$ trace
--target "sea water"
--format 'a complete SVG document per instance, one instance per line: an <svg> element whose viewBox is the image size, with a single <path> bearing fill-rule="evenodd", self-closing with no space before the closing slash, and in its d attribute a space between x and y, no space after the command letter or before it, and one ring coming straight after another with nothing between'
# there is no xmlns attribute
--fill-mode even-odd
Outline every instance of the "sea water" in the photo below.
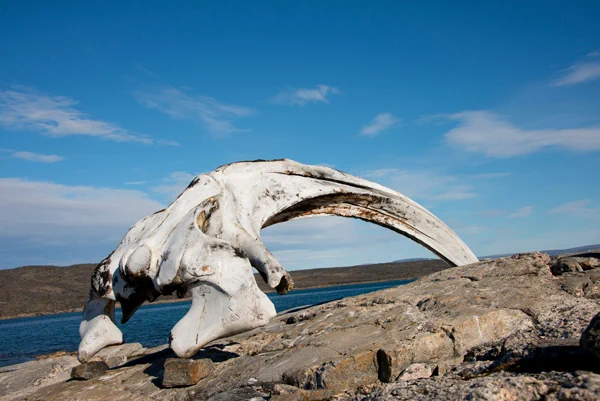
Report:
<svg viewBox="0 0 600 401"><path fill-rule="evenodd" d="M60 350L75 351L80 340L79 333L79 324L81 320L81 312L23 318L0 320L0 367L24 362L34 359L35 356L52 353ZM168 336L171 329L187 312L191 301L163 304L151 304L143 306L137 311L127 324L118 324L122 331L126 342L139 342L146 347L153 347L167 343ZM302 306L313 305L342 298L366 293L408 283L413 280L398 280L385 282L360 284L301 290L295 290L283 296L272 293L268 295L278 312ZM119 322L121 317L120 309L117 309L116 317Z"/></svg>

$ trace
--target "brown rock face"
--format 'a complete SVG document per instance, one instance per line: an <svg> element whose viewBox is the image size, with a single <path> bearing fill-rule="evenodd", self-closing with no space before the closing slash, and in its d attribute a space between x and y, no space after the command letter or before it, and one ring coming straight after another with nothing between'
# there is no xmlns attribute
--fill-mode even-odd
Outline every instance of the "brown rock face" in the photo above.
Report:
<svg viewBox="0 0 600 401"><path fill-rule="evenodd" d="M166 388L190 386L197 384L202 379L208 376L212 368L212 362L207 359L198 360L186 359L173 358L165 360L164 371L162 386Z"/></svg>
<svg viewBox="0 0 600 401"><path fill-rule="evenodd" d="M557 275L555 276L561 275L568 272L582 272L583 270L579 263L577 259L573 257L565 257L567 258L562 258L556 261L551 267L552 274Z"/></svg>
<svg viewBox="0 0 600 401"><path fill-rule="evenodd" d="M596 356L600 361L600 312L592 320L588 326L584 331L582 335L580 343L582 347Z"/></svg>
<svg viewBox="0 0 600 401"><path fill-rule="evenodd" d="M332 302L281 315L262 328L214 342L197 354L192 362L170 361L174 354L168 349L145 351L149 354L86 382L72 381L41 386L28 395L29 399L42 399L49 401L112 399L187 400L218 400L258 393L273 400L304 399L392 400L401 399L430 400L457 400L568 399L575 400L600 399L598 360L579 345L580 335L600 309L600 272L596 269L563 272L557 276L552 274L550 257L535 253L488 261L438 272L407 285ZM398 380L416 364L435 367L428 378ZM210 364L197 381L189 376L189 364L198 362ZM185 375L178 383L190 387L162 388L159 383L170 382L170 373ZM17 380L24 370L0 373L0 392L4 380Z"/></svg>

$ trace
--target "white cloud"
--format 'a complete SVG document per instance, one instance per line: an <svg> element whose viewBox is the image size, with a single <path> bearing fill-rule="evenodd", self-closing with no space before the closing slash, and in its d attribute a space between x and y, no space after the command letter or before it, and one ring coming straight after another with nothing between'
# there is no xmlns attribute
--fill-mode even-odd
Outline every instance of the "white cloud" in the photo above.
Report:
<svg viewBox="0 0 600 401"><path fill-rule="evenodd" d="M222 103L215 99L207 96L193 96L186 93L181 90L171 86L156 87L145 90L136 91L135 95L139 102L145 107L158 110L176 119L189 119L198 120L203 123L210 134L214 136L222 136L237 132L244 132L250 130L237 128L233 123L233 119L248 117L256 113L255 109Z"/></svg>
<svg viewBox="0 0 600 401"><path fill-rule="evenodd" d="M401 120L388 113L380 113L368 124L364 126L361 131L361 135L370 136L377 136L382 132L387 130L399 124Z"/></svg>
<svg viewBox="0 0 600 401"><path fill-rule="evenodd" d="M337 94L340 92L338 88L327 85L317 85L316 88L311 89L307 88L291 88L276 95L270 100L272 103L290 105L298 105L303 106L309 103L330 103L328 96L332 94Z"/></svg>
<svg viewBox="0 0 600 401"><path fill-rule="evenodd" d="M69 186L45 181L30 181L18 178L0 178L0 237L41 238L68 242L70 238L97 238L107 235L122 237L127 229L140 218L162 208L161 204L151 199L145 194L138 191L86 186Z"/></svg>
<svg viewBox="0 0 600 401"><path fill-rule="evenodd" d="M598 50L594 50L596 51L593 51L587 54L588 57L596 57L600 56L600 51Z"/></svg>
<svg viewBox="0 0 600 401"><path fill-rule="evenodd" d="M569 86L591 81L600 77L600 62L589 62L585 63L575 64L565 70L566 72L563 76L559 78L552 83L553 86ZM594 56L596 52L592 52L588 56Z"/></svg>
<svg viewBox="0 0 600 401"><path fill-rule="evenodd" d="M0 268L12 267L28 264L60 264L97 262L115 248L130 227L141 218L162 208L161 204L149 198L145 193L138 191L89 186L72 186L42 181L30 181L19 178L0 178Z"/></svg>
<svg viewBox="0 0 600 401"><path fill-rule="evenodd" d="M9 90L0 91L0 125L6 129L39 131L49 136L56 137L75 135L86 135L119 142L137 142L149 144L157 142L150 138L136 134L113 123L94 119L73 107L79 103L67 97L61 96L51 96L40 93L30 88L14 87Z"/></svg>
<svg viewBox="0 0 600 401"><path fill-rule="evenodd" d="M417 199L443 201L451 201L469 199L478 196L471 184L467 183L465 179L457 176L438 173L434 171L420 170L402 170L394 168L382 168L384 169L373 170L365 172L364 176L368 178L374 178L384 181L386 185L409 197Z"/></svg>
<svg viewBox="0 0 600 401"><path fill-rule="evenodd" d="M192 174L185 172L174 172L162 179L162 184L150 188L151 191L164 195L166 201L173 201L191 182L198 174Z"/></svg>
<svg viewBox="0 0 600 401"><path fill-rule="evenodd" d="M525 218L531 215L535 208L535 206L525 206L512 213L507 217L512 218Z"/></svg>
<svg viewBox="0 0 600 401"><path fill-rule="evenodd" d="M356 239L356 234L354 230L353 223L351 219L340 217L331 217L318 217L304 218L268 227L262 231L261 237L271 248L275 249L284 247L297 246L305 247L310 245L323 244L323 241L327 242L328 246L334 244L338 245L345 244Z"/></svg>
<svg viewBox="0 0 600 401"><path fill-rule="evenodd" d="M390 230L365 222L356 219L333 216L304 218L271 226L261 231L261 237L268 249L270 249L281 264L290 270L334 266L344 266L388 261L402 258L406 255L428 256L431 254L426 249Z"/></svg>
<svg viewBox="0 0 600 401"><path fill-rule="evenodd" d="M473 186L464 184L466 185L455 185L447 189L443 192L436 195L429 196L429 199L436 200L448 201L457 200L463 200L472 198L478 196L473 190Z"/></svg>
<svg viewBox="0 0 600 401"><path fill-rule="evenodd" d="M24 151L16 151L18 152L13 152L11 156L14 158L28 161L46 163L51 163L58 162L64 160L64 157L56 155L47 155Z"/></svg>
<svg viewBox="0 0 600 401"><path fill-rule="evenodd" d="M491 218L496 217L502 215L506 213L504 210L492 209L488 209L490 210L486 210L479 212L478 212L475 214L481 215L485 217Z"/></svg>
<svg viewBox="0 0 600 401"><path fill-rule="evenodd" d="M157 74L156 74L150 70L144 67L141 63L137 62L136 61L136 66L140 71L149 76L155 78L157 78Z"/></svg>
<svg viewBox="0 0 600 401"><path fill-rule="evenodd" d="M580 200L576 201L568 202L550 210L549 213L554 214L565 214L570 216L591 219L596 219L600 218L600 207L596 206L590 206L590 200Z"/></svg>
<svg viewBox="0 0 600 401"><path fill-rule="evenodd" d="M469 226L458 227L456 228L456 232L462 235L478 235L485 231L485 228L479 225L467 225Z"/></svg>
<svg viewBox="0 0 600 401"><path fill-rule="evenodd" d="M445 134L446 140L452 145L463 150L482 153L488 156L503 158L528 154L550 147L554 147L583 152L600 150L600 127L564 129L528 130L516 127L495 114L488 111L466 111L446 116L447 119L459 121L459 125Z"/></svg>
<svg viewBox="0 0 600 401"><path fill-rule="evenodd" d="M399 172L400 171L396 168L381 168L383 169L371 170L368 171L363 174L367 177L372 178L378 178L387 176L391 174Z"/></svg>

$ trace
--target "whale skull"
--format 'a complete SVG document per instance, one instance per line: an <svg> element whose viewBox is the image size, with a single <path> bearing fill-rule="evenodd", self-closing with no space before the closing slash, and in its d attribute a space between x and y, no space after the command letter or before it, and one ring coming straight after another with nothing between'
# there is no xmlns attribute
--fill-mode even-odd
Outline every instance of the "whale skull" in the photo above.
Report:
<svg viewBox="0 0 600 401"><path fill-rule="evenodd" d="M190 357L210 341L262 326L277 314L273 304L257 286L252 273L253 266L270 287L282 295L293 288L293 279L261 242L260 230L271 225L298 218L322 215L334 215L357 218L389 228L423 245L452 266L477 262L477 258L452 230L427 210L402 194L372 182L326 167L305 165L286 159L282 160L243 162L225 165L210 173L197 176L169 207L144 218L132 227L115 250L97 266L92 275L90 295L84 309L80 332L79 361L86 362L101 349L109 345L123 343L122 333L115 324L115 302L121 303L124 324L144 301L153 301L159 296L176 292L180 296L191 292L192 304L188 312L173 328L169 340L171 347L179 357Z"/></svg>

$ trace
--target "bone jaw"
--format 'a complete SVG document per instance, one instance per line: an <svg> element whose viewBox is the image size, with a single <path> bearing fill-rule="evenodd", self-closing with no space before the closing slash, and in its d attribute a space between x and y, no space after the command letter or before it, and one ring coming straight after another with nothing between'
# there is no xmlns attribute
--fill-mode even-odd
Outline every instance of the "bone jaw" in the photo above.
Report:
<svg viewBox="0 0 600 401"><path fill-rule="evenodd" d="M80 325L80 335L82 339L78 351L78 360L83 363L89 361L95 354L106 346L120 344L124 341L121 331L114 323L114 302L101 299L91 299L86 305L84 309L84 319Z"/></svg>
<svg viewBox="0 0 600 401"><path fill-rule="evenodd" d="M153 301L159 294L184 293L188 288L192 295L192 307L171 331L170 344L178 356L189 357L210 341L265 325L275 314L275 308L254 282L251 267L257 269L267 284L282 295L293 288L293 280L260 240L260 230L267 226L298 218L322 215L336 215L361 219L386 227L419 243L438 255L452 266L476 263L478 259L452 230L430 212L404 195L375 183L326 167L305 165L286 159L274 161L240 162L221 167L211 173L198 176L169 207L141 220L130 229L115 251L98 266L92 276L92 297L85 307L80 332L82 339L79 350L80 361L87 360L106 345L122 343L122 334L114 322L114 302L121 302L124 323L145 300Z"/></svg>
<svg viewBox="0 0 600 401"><path fill-rule="evenodd" d="M207 344L216 339L236 334L265 325L276 315L275 307L265 294L260 291L254 282L254 288L239 293L232 297L217 287L210 285L196 285L191 289L192 297L192 305L188 312L173 328L169 340L169 344L171 348L179 357L188 358L192 356Z"/></svg>

